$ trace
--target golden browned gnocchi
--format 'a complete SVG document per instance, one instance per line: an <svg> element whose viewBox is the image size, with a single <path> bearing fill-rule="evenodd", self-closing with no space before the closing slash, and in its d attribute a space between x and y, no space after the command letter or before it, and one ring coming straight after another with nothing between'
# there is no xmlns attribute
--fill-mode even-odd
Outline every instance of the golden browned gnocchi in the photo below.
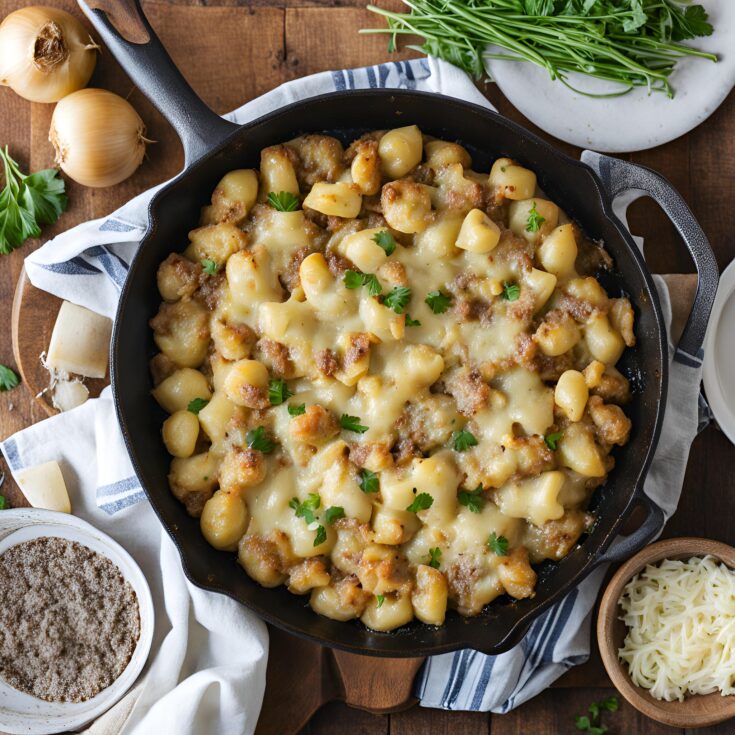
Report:
<svg viewBox="0 0 735 735"><path fill-rule="evenodd" d="M262 150L259 169L235 169L222 177L182 253L171 254L159 267L157 279L162 305L150 323L159 352L152 360L153 396L166 413L161 439L172 457L169 484L214 548L236 554L244 571L263 587L286 585L293 594L307 595L314 612L341 621L357 619L373 630L388 631L415 620L441 626L449 609L472 616L501 594L518 600L534 595L537 562L564 557L594 520L586 505L613 466L612 448L626 444L632 427L621 406L631 397L628 381L615 367L625 349L635 346L634 309L626 296L610 295L583 263L608 262L554 201L538 188L535 173L510 158L497 158L486 173L473 169L470 153L457 142L433 139L409 125L392 130L367 133L347 146L331 136L311 134Z"/></svg>

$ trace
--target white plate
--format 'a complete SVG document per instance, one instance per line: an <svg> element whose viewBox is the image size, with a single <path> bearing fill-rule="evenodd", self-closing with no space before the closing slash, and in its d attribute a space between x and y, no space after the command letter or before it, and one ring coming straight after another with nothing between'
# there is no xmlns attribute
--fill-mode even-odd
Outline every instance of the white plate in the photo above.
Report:
<svg viewBox="0 0 735 735"><path fill-rule="evenodd" d="M705 353L703 363L703 379L708 402L720 427L727 437L735 444L735 372L732 363L735 352L735 259L726 269L721 276L705 342Z"/></svg>
<svg viewBox="0 0 735 735"><path fill-rule="evenodd" d="M560 82L551 80L546 70L527 62L487 60L488 71L510 102L530 120L549 134L580 147L607 152L627 152L647 149L665 143L690 131L711 115L724 100L735 84L735 0L696 0L706 7L715 30L711 37L694 39L688 43L701 50L717 54L721 58L717 63L695 58L681 59L670 79L676 94L672 100L659 92L650 94L641 87L621 97L603 99L586 97L570 90ZM570 75L569 82L585 91L604 92L613 88L609 83L577 75Z"/></svg>
<svg viewBox="0 0 735 735"><path fill-rule="evenodd" d="M94 697L84 702L76 703L47 702L12 688L0 678L0 731L18 735L45 735L82 727L112 707L132 686L146 662L152 641L154 621L154 609L149 587L141 570L129 554L115 541L86 522L72 515L45 510L24 508L0 511L0 554L16 544L43 536L56 536L76 541L105 556L115 564L133 588L137 596L140 614L140 636L130 661L120 677Z"/></svg>

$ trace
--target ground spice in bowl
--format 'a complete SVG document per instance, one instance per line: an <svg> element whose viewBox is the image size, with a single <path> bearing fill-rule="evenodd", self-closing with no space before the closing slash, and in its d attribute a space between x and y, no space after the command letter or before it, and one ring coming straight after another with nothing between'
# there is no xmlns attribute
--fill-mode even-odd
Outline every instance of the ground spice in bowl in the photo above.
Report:
<svg viewBox="0 0 735 735"><path fill-rule="evenodd" d="M122 673L130 660L140 635L140 617L137 596L116 565L105 556L75 541L59 537L42 537L13 545L0 556L0 675L12 687L47 701L62 702L82 702L91 698L114 682Z"/></svg>

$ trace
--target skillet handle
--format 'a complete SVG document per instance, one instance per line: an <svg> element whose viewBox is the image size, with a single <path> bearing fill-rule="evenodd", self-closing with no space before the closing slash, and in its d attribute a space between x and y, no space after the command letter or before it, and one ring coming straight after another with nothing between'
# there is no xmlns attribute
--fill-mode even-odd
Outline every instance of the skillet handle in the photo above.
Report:
<svg viewBox="0 0 735 735"><path fill-rule="evenodd" d="M78 0L78 4L113 55L138 87L174 128L182 141L186 166L199 159L234 132L238 126L225 120L207 107L192 89L176 67L144 15L138 0Z"/></svg>
<svg viewBox="0 0 735 735"><path fill-rule="evenodd" d="M596 173L611 200L628 190L643 191L657 202L675 226L694 261L698 276L697 292L688 320L678 344L674 358L678 362L691 366L698 366L701 362L700 351L703 343L719 280L719 269L707 237L682 197L664 177L649 168L591 151L584 150L580 159Z"/></svg>

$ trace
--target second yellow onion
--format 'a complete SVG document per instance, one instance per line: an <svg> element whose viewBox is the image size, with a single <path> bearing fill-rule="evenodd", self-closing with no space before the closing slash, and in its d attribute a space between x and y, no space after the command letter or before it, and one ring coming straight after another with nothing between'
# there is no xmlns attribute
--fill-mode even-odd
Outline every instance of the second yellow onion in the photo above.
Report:
<svg viewBox="0 0 735 735"><path fill-rule="evenodd" d="M144 158L147 140L145 136L145 125L130 103L121 97L105 90L90 88L80 90L63 98L57 105L52 116L49 138L56 151L56 162L65 173L76 182L89 187L105 187L114 185L126 179L135 172Z"/></svg>

